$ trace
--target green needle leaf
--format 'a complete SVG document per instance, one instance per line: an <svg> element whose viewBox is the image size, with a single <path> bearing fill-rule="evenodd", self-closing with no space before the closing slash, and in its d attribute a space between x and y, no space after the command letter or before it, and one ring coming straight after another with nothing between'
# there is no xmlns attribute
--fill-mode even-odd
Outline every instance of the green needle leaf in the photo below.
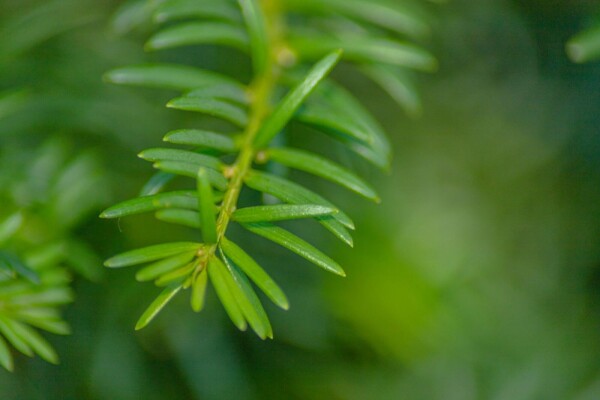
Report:
<svg viewBox="0 0 600 400"><path fill-rule="evenodd" d="M225 255L237 265L276 305L285 310L289 309L289 303L287 298L284 293L268 274L242 249L236 244L223 237L220 242L220 246Z"/></svg>
<svg viewBox="0 0 600 400"><path fill-rule="evenodd" d="M177 283L165 288L148 307L136 323L135 330L140 330L147 326L166 305L182 288L181 284Z"/></svg>
<svg viewBox="0 0 600 400"><path fill-rule="evenodd" d="M216 212L213 198L211 185L207 175L207 169L202 168L198 171L197 180L197 185L200 216L200 224L202 227L203 237L206 243L212 244L217 242L217 236L215 214Z"/></svg>
<svg viewBox="0 0 600 400"><path fill-rule="evenodd" d="M227 258L224 257L226 267L228 272L225 275L230 288L244 316L257 335L262 339L273 337L272 328L262 305L252 287L245 276L238 271L237 267L228 262Z"/></svg>
<svg viewBox="0 0 600 400"><path fill-rule="evenodd" d="M159 161L152 165L156 168L163 171L193 178L197 177L198 172L201 167L195 164L185 162L171 161ZM228 182L226 178L219 172L212 169L206 169L206 173L212 185L213 185L220 190L226 190Z"/></svg>
<svg viewBox="0 0 600 400"><path fill-rule="evenodd" d="M198 251L202 245L198 243L190 242L173 242L170 243L155 245L129 251L113 257L104 262L105 266L113 268L117 268L135 265L145 263L162 259L183 253L195 251Z"/></svg>
<svg viewBox="0 0 600 400"><path fill-rule="evenodd" d="M30 327L17 321L6 320L5 322L10 326L14 333L22 339L29 345L31 349L43 359L53 364L58 364L59 360L58 356L52 347L43 337Z"/></svg>
<svg viewBox="0 0 600 400"><path fill-rule="evenodd" d="M239 330L244 331L247 329L247 324L243 314L234 296L226 279L229 274L225 266L221 260L216 257L212 257L209 261L208 266L208 275L222 304L228 315L234 324Z"/></svg>
<svg viewBox="0 0 600 400"><path fill-rule="evenodd" d="M124 85L139 86L163 89L171 89L181 91L188 91L209 84L224 84L238 86L242 87L240 83L223 75L217 73L188 66L173 64L142 64L144 65L130 66L114 69L104 74L104 80L111 83Z"/></svg>
<svg viewBox="0 0 600 400"><path fill-rule="evenodd" d="M15 332L13 323L12 325L9 319L0 316L0 332L14 348L26 356L33 357L33 351L29 344L19 335Z"/></svg>
<svg viewBox="0 0 600 400"><path fill-rule="evenodd" d="M202 1L176 0L168 0L160 3L154 15L154 20L159 23L163 23L173 20L187 18L195 18L224 19L232 22L236 22L240 20L239 11L232 7L230 3L221 1L212 2Z"/></svg>
<svg viewBox="0 0 600 400"><path fill-rule="evenodd" d="M173 99L167 103L167 107L187 111L200 112L214 117L223 119L232 123L241 128L245 127L248 122L248 117L245 111L238 106L223 100L190 96L186 96Z"/></svg>
<svg viewBox="0 0 600 400"><path fill-rule="evenodd" d="M264 147L270 142L272 138L280 132L292 117L299 107L309 95L313 92L316 87L334 67L340 59L342 52L340 49L329 54L314 65L302 82L292 89L281 101L271 114L267 118L259 130L255 139L255 143L256 147Z"/></svg>
<svg viewBox="0 0 600 400"><path fill-rule="evenodd" d="M249 105L249 97L246 91L242 90L239 86L228 85L219 85L209 85L198 88L186 94L190 97L209 98L215 98L245 105Z"/></svg>
<svg viewBox="0 0 600 400"><path fill-rule="evenodd" d="M269 59L269 41L267 37L265 18L262 13L261 9L256 0L238 0L250 38L250 46L254 71L256 75L262 74L267 67Z"/></svg>
<svg viewBox="0 0 600 400"><path fill-rule="evenodd" d="M160 210L156 212L155 217L159 220L166 222L177 224L185 226L192 228L201 228L200 222L198 218L198 212L189 210L179 209L166 209L164 210Z"/></svg>
<svg viewBox="0 0 600 400"><path fill-rule="evenodd" d="M376 202L380 202L380 198L372 187L347 169L339 165L313 153L289 148L271 148L266 151L268 158L284 165L310 173L339 184L356 193Z"/></svg>
<svg viewBox="0 0 600 400"><path fill-rule="evenodd" d="M136 274L136 280L141 282L153 280L180 267L184 266L193 260L198 250L180 254L155 262L139 270Z"/></svg>
<svg viewBox="0 0 600 400"><path fill-rule="evenodd" d="M334 205L323 198L319 195L297 184L271 174L254 171L250 171L245 178L245 182L247 186L255 190L272 195L287 203L296 204L318 204L337 209ZM352 221L345 213L339 211L330 217L316 218L320 223L337 237L352 247L353 242L352 237L345 227L354 229L354 225Z"/></svg>
<svg viewBox="0 0 600 400"><path fill-rule="evenodd" d="M191 129L184 129L170 132L165 136L163 140L170 143L204 147L217 150L223 152L228 153L236 151L237 147L233 139L222 134L207 131Z"/></svg>
<svg viewBox="0 0 600 400"><path fill-rule="evenodd" d="M149 179L141 190L139 196L144 196L153 195L158 193L162 191L166 185L172 181L176 176L176 175L160 171L158 171Z"/></svg>
<svg viewBox="0 0 600 400"><path fill-rule="evenodd" d="M13 363L13 359L7 344L5 340L0 335L0 364L7 370L11 372L12 372L14 367Z"/></svg>
<svg viewBox="0 0 600 400"><path fill-rule="evenodd" d="M422 110L422 106L420 97L412 77L407 71L403 71L399 68L395 69L384 65L373 64L360 68L364 73L390 95L390 96L399 106L403 107L410 116L417 116L421 114Z"/></svg>
<svg viewBox="0 0 600 400"><path fill-rule="evenodd" d="M256 223L242 224L243 227L256 234L266 238L288 249L320 267L328 271L344 277L345 273L339 264L311 245L290 232L284 229L269 223L264 223Z"/></svg>
<svg viewBox="0 0 600 400"><path fill-rule="evenodd" d="M320 205L314 205L310 204L300 205L280 204L282 205L271 205L248 207L236 210L232 215L232 219L239 222L246 222L279 221L285 220L317 217L331 215L337 213L337 210L331 207Z"/></svg>
<svg viewBox="0 0 600 400"><path fill-rule="evenodd" d="M153 148L142 151L138 155L138 157L151 162L162 161L171 161L184 162L213 169L218 170L222 167L222 163L218 158L186 150L163 148Z"/></svg>
<svg viewBox="0 0 600 400"><path fill-rule="evenodd" d="M145 43L145 50L157 50L166 49L189 45L208 44L214 44L230 46L238 49L244 51L248 50L248 39L245 32L236 26L231 24L220 22L190 22L186 23L180 23L162 30L155 34Z"/></svg>
<svg viewBox="0 0 600 400"><path fill-rule="evenodd" d="M204 268L200 273L194 280L192 284L191 305L192 309L196 312L200 312L203 308L205 299L205 293L206 291L208 274Z"/></svg>
<svg viewBox="0 0 600 400"><path fill-rule="evenodd" d="M182 208L196 210L198 202L196 191L175 191L139 197L119 203L107 209L100 214L100 218L116 218L148 212L165 208Z"/></svg>
<svg viewBox="0 0 600 400"><path fill-rule="evenodd" d="M18 212L11 215L0 223L0 244L11 238L22 225L24 219L22 213Z"/></svg>

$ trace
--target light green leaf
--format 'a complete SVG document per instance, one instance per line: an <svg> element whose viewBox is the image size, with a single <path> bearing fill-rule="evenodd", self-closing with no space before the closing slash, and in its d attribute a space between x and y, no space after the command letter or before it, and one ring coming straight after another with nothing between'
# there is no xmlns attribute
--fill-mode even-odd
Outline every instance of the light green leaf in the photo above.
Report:
<svg viewBox="0 0 600 400"><path fill-rule="evenodd" d="M198 275L194 280L191 287L192 288L191 301L190 299L192 309L196 312L200 312L204 307L205 295L207 283L208 274L205 267Z"/></svg>
<svg viewBox="0 0 600 400"><path fill-rule="evenodd" d="M174 285L167 286L156 298L149 306L144 312L137 322L134 330L140 330L147 326L166 305L181 289L183 287L179 284L172 284Z"/></svg>
<svg viewBox="0 0 600 400"><path fill-rule="evenodd" d="M228 262L227 258L223 257L228 273L226 276L230 289L234 296L245 318L254 331L261 339L272 338L273 334L271 325L264 309L252 287L245 276L238 270L236 266Z"/></svg>
<svg viewBox="0 0 600 400"><path fill-rule="evenodd" d="M288 249L320 267L328 271L344 277L345 273L340 265L307 242L288 231L275 225L265 222L263 223L254 223L242 224L243 227L258 235L266 238Z"/></svg>
<svg viewBox="0 0 600 400"><path fill-rule="evenodd" d="M317 204L326 206L337 209L334 205L319 195L297 184L271 174L254 171L250 171L245 178L245 183L251 188L258 191L272 195L287 203L296 204ZM352 238L344 226L354 230L354 225L351 219L341 211L329 217L317 218L320 223L337 237L352 247Z"/></svg>
<svg viewBox="0 0 600 400"><path fill-rule="evenodd" d="M246 126L248 122L248 117L245 111L238 106L223 100L204 98L189 96L182 97L176 98L167 103L167 107L180 110L199 112L228 121L242 128Z"/></svg>
<svg viewBox="0 0 600 400"><path fill-rule="evenodd" d="M160 193L136 198L119 203L107 209L100 214L100 218L118 218L131 215L143 213L165 208L181 208L197 210L197 193L194 191L174 191L172 192Z"/></svg>
<svg viewBox="0 0 600 400"><path fill-rule="evenodd" d="M154 167L163 171L193 178L196 178L200 167L194 164L184 162L168 161L161 161L153 164ZM228 184L227 180L221 173L211 169L206 169L206 174L212 185L213 185L220 190L225 190Z"/></svg>
<svg viewBox="0 0 600 400"><path fill-rule="evenodd" d="M233 139L222 134L207 131L192 129L184 129L170 132L165 136L163 140L170 143L187 145L205 147L227 153L236 151L237 147Z"/></svg>
<svg viewBox="0 0 600 400"><path fill-rule="evenodd" d="M227 257L237 265L276 305L285 310L289 309L289 303L287 298L283 292L268 274L241 248L238 245L224 237L220 240L220 247Z"/></svg>
<svg viewBox="0 0 600 400"><path fill-rule="evenodd" d="M259 5L256 0L238 0L244 19L248 33L250 37L250 47L254 71L255 75L261 75L267 67L269 60L269 41L267 37L265 18Z"/></svg>
<svg viewBox="0 0 600 400"><path fill-rule="evenodd" d="M241 89L239 86L227 85L220 84L222 85L209 85L192 90L185 95L189 97L210 98L214 98L224 100L243 105L249 105L249 97L246 91Z"/></svg>
<svg viewBox="0 0 600 400"><path fill-rule="evenodd" d="M224 1L215 1L211 2L207 1L173 0L168 0L161 3L154 14L154 20L159 23L167 22L178 19L191 18L200 18L221 19L236 22L240 20L240 15L238 11L228 3Z"/></svg>
<svg viewBox="0 0 600 400"><path fill-rule="evenodd" d="M136 274L136 280L141 282L150 281L155 279L162 275L172 271L187 264L193 260L198 251L197 249L196 251L187 252L163 259L153 263L139 270Z"/></svg>
<svg viewBox="0 0 600 400"><path fill-rule="evenodd" d="M26 356L33 357L33 351L27 341L22 338L15 332L14 328L9 319L0 316L0 332L14 348Z"/></svg>
<svg viewBox="0 0 600 400"><path fill-rule="evenodd" d="M303 81L294 87L280 102L273 112L268 116L259 130L255 139L255 145L260 148L266 146L279 132L288 122L305 99L313 92L316 87L330 72L340 59L342 52L338 50L329 54L316 63L305 77Z"/></svg>
<svg viewBox="0 0 600 400"><path fill-rule="evenodd" d="M354 192L359 194L368 199L379 202L380 198L372 187L347 169L316 154L300 150L289 148L271 148L266 151L268 158L284 165L310 173L339 184Z"/></svg>
<svg viewBox="0 0 600 400"><path fill-rule="evenodd" d="M26 322L35 327L55 334L62 335L68 335L72 333L70 328L68 324L62 320L56 319L39 319L23 317L21 321Z"/></svg>
<svg viewBox="0 0 600 400"><path fill-rule="evenodd" d="M172 181L176 176L175 174L172 174L161 171L158 171L149 179L140 191L139 196L144 196L153 195L158 193L162 191L166 185Z"/></svg>
<svg viewBox="0 0 600 400"><path fill-rule="evenodd" d="M154 9L154 2L150 2L145 0L136 0L123 3L117 10L111 20L110 24L113 30L119 35L123 35L144 24L145 23L150 21L152 13Z"/></svg>
<svg viewBox="0 0 600 400"><path fill-rule="evenodd" d="M13 359L7 344L5 340L0 335L0 364L7 370L11 372L12 372L14 367L13 363Z"/></svg>
<svg viewBox="0 0 600 400"><path fill-rule="evenodd" d="M58 364L59 360L58 356L50 344L39 334L35 330L28 326L19 322L11 320L5 320L4 322L12 329L14 333L27 343L30 348L43 359L53 364Z"/></svg>
<svg viewBox="0 0 600 400"><path fill-rule="evenodd" d="M203 236L205 242L211 244L216 243L217 237L214 201L212 197L212 188L207 173L207 169L201 168L198 172L197 179L198 201L200 216L200 224L202 228Z"/></svg>
<svg viewBox="0 0 600 400"><path fill-rule="evenodd" d="M243 314L234 296L226 279L227 279L228 272L222 261L216 257L212 257L208 263L208 274L211 282L220 300L228 315L234 324L239 330L244 331L247 329L247 324Z"/></svg>
<svg viewBox="0 0 600 400"><path fill-rule="evenodd" d="M142 65L128 66L114 69L104 74L104 80L111 83L124 85L139 86L163 89L171 89L181 91L188 91L209 84L215 84L242 85L232 79L217 73L189 66L174 64L144 64Z"/></svg>
<svg viewBox="0 0 600 400"><path fill-rule="evenodd" d="M230 46L238 49L244 51L248 50L248 39L245 32L236 26L228 23L218 22L188 22L174 25L164 29L155 34L145 43L145 50L158 50L190 45L209 44L214 44Z"/></svg>
<svg viewBox="0 0 600 400"><path fill-rule="evenodd" d="M596 26L577 35L568 41L566 48L567 53L573 62L581 63L596 59L600 57L600 26Z"/></svg>
<svg viewBox="0 0 600 400"><path fill-rule="evenodd" d="M8 216L5 220L0 223L0 244L6 241L11 238L22 225L24 220L22 213L17 212Z"/></svg>
<svg viewBox="0 0 600 400"><path fill-rule="evenodd" d="M115 268L130 266L158 260L183 253L200 250L201 244L192 242L171 242L173 243L168 243L150 246L126 252L113 257L105 261L104 265L108 267Z"/></svg>
<svg viewBox="0 0 600 400"><path fill-rule="evenodd" d="M196 263L192 262L175 270L169 272L159 277L154 283L158 286L164 286L169 285L175 282L179 282L184 286L185 279L189 277L192 273L196 267Z"/></svg>
<svg viewBox="0 0 600 400"><path fill-rule="evenodd" d="M138 157L151 162L162 161L173 161L190 163L196 165L218 170L222 168L222 163L218 158L186 150L163 148L151 148L143 151L138 154Z"/></svg>
<svg viewBox="0 0 600 400"><path fill-rule="evenodd" d="M278 205L272 205L256 206L237 209L232 215L232 220L239 222L251 222L278 221L294 219L311 218L330 215L337 213L336 209L327 206L307 204L301 205L280 204Z"/></svg>
<svg viewBox="0 0 600 400"><path fill-rule="evenodd" d="M11 304L18 307L25 306L29 307L59 305L69 303L73 301L74 297L73 291L67 287L56 287L52 288L48 288L40 292L27 293L12 297L10 301Z"/></svg>
<svg viewBox="0 0 600 400"><path fill-rule="evenodd" d="M167 209L163 210L159 210L155 215L157 219L162 221L181 225L186 226L192 228L201 228L200 222L198 216L198 212L189 210L179 209Z"/></svg>

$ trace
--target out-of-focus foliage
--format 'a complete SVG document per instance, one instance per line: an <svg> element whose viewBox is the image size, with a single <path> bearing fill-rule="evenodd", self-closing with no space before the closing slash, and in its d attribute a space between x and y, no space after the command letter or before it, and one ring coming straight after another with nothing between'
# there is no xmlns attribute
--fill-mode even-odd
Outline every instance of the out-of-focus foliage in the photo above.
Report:
<svg viewBox="0 0 600 400"><path fill-rule="evenodd" d="M336 75L353 90L390 133L396 155L389 177L370 174L363 164L351 161L379 191L383 201L380 206L357 202L324 182L317 188L356 218L356 248L350 251L330 238L328 232L316 233L315 241L345 266L348 277L344 281L305 267L282 250L239 232L240 241L285 289L292 306L286 313L264 302L277 336L267 343L236 331L219 308L215 293L208 291L204 316L195 317L185 299L179 299L146 330L132 335L131 326L155 293L152 287L131 285L135 272L124 270L109 274L98 284L79 279L74 281L75 302L66 308L65 318L72 328L72 336L44 335L62 358L59 366L15 356L15 373L0 370L0 399L280 399L523 399L590 400L600 398L599 287L600 146L596 129L600 124L600 71L596 63L572 64L563 51L567 39L582 29L585 8L571 14L572 7L593 2L552 1L455 0L433 8L433 51L439 58L440 72L423 80L421 119L407 121L388 97L346 67ZM114 200L134 196L149 177L146 162L133 160L130 154L155 145L171 126L189 127L207 120L162 110L168 97L154 91L140 91L103 85L99 78L106 69L146 60L140 49L148 29L117 39L106 33L107 21L121 2L87 2L79 12L96 14L96 20L59 35L19 57L30 67L15 69L17 80L2 74L2 89L42 95L81 96L69 103L34 100L37 110L45 110L47 127L28 129L26 136L2 123L0 146L31 155L52 135L68 138L73 147L66 159L74 160L83 148L92 148L105 169ZM93 214L80 220L73 233L103 256L164 239L183 240L192 232L176 229L142 216L120 220L121 235L115 235L114 224L98 222ZM237 54L206 46L187 52L168 51L169 57L237 77L242 60ZM290 142L324 147L331 143L292 124ZM1 16L7 18L46 1L2 1Z"/></svg>

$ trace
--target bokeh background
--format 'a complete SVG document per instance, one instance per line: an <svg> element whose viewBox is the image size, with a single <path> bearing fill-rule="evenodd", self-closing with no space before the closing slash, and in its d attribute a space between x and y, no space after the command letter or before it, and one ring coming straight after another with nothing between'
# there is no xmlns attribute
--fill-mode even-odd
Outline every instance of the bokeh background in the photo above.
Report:
<svg viewBox="0 0 600 400"><path fill-rule="evenodd" d="M418 118L408 118L384 92L342 67L334 76L347 83L383 124L392 139L395 152L394 166L388 175L359 166L380 191L384 202L377 207L324 184L318 189L344 207L357 223L355 250L344 248L323 232L311 228L305 232L344 265L348 278L331 277L274 245L242 236L254 254L287 292L292 307L286 313L265 303L273 324L276 339L266 342L234 328L211 291L206 310L196 316L183 298L175 300L147 330L133 332L136 319L157 292L153 286L137 284L130 270L96 272L74 278L76 301L66 309L65 316L74 329L71 336L45 335L62 356L59 367L18 355L15 374L0 370L1 400L47 399L308 399L507 400L556 399L592 400L600 398L600 62L576 66L565 57L564 46L569 37L593 22L598 3L584 0L456 0L428 6L433 34L424 43L440 60L439 72L421 77L422 113ZM117 222L97 219L101 208L135 195L153 171L134 155L142 149L155 146L167 130L199 122L187 114L163 108L170 93L110 86L101 81L102 73L113 67L150 60L172 60L197 64L239 76L250 73L242 56L210 46L151 55L143 52L144 31L119 35L110 19L120 2L112 0L0 0L0 90L11 100L0 103L0 189L3 199L16 197L51 216L51 227L39 225L40 235L69 234L88 243L101 259L123 250L175 237L189 238L194 232L173 229L143 216ZM82 169L87 179L73 179L51 186L52 176Z"/></svg>

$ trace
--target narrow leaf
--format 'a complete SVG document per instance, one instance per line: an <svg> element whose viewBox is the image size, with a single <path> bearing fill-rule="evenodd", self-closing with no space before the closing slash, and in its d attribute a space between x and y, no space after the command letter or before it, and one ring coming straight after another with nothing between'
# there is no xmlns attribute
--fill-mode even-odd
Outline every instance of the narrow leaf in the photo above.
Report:
<svg viewBox="0 0 600 400"><path fill-rule="evenodd" d="M200 112L214 117L223 119L232 123L241 128L245 127L248 122L248 117L245 111L238 106L223 100L204 98L189 96L184 96L173 99L167 103L167 107L187 111Z"/></svg>
<svg viewBox="0 0 600 400"><path fill-rule="evenodd" d="M330 215L337 213L337 210L331 207L320 205L314 205L310 204L300 205L281 204L277 205L271 205L247 207L236 210L232 215L232 219L239 222L246 222L279 221L285 220L307 218L311 218Z"/></svg>
<svg viewBox="0 0 600 400"><path fill-rule="evenodd" d="M311 245L290 232L284 229L269 223L264 223L256 223L242 224L243 227L258 235L266 238L288 249L320 267L328 271L344 277L345 273L339 264Z"/></svg>
<svg viewBox="0 0 600 400"><path fill-rule="evenodd" d="M13 359L7 344L5 340L0 335L0 365L1 365L7 370L11 372L12 372L14 367L13 363Z"/></svg>
<svg viewBox="0 0 600 400"><path fill-rule="evenodd" d="M198 88L185 94L190 97L209 98L214 98L228 101L244 105L249 105L249 97L246 91L238 86L221 84L219 85L209 85Z"/></svg>
<svg viewBox="0 0 600 400"><path fill-rule="evenodd" d="M168 172L193 178L197 177L198 172L201 167L191 163L172 161L161 161L152 165L157 169ZM206 169L206 174L212 185L213 185L220 190L225 190L228 184L227 180L221 173L211 169Z"/></svg>
<svg viewBox="0 0 600 400"><path fill-rule="evenodd" d="M225 76L217 73L188 66L173 64L144 64L142 65L130 66L114 69L108 72L104 76L104 80L111 83L117 84L164 89L171 89L181 91L186 91L209 84L224 84L241 86L239 82Z"/></svg>
<svg viewBox="0 0 600 400"><path fill-rule="evenodd" d="M235 22L240 20L239 12L227 2L221 1L215 1L211 2L205 1L173 0L168 0L161 3L154 14L154 20L159 23L163 23L173 20L187 18L200 18L221 19Z"/></svg>
<svg viewBox="0 0 600 400"><path fill-rule="evenodd" d="M192 129L187 129L183 130L178 130L170 132L164 137L164 141L176 144L180 144L187 145L204 147L217 150L223 152L233 152L237 150L237 147L233 139L225 135L212 132Z"/></svg>
<svg viewBox="0 0 600 400"><path fill-rule="evenodd" d="M159 210L155 215L157 219L162 221L181 225L186 226L192 228L199 228L201 227L197 211L186 210L182 209L166 209L164 210Z"/></svg>
<svg viewBox="0 0 600 400"><path fill-rule="evenodd" d="M177 269L169 272L159 277L154 283L158 286L164 286L169 285L173 283L178 282L185 286L185 279L190 277L196 267L196 263L192 262Z"/></svg>
<svg viewBox="0 0 600 400"><path fill-rule="evenodd" d="M204 44L214 44L230 46L246 52L248 45L248 39L244 31L236 26L231 24L220 22L189 22L174 25L162 30L155 34L145 43L145 50L157 50L173 48L182 46Z"/></svg>
<svg viewBox="0 0 600 400"><path fill-rule="evenodd" d="M250 46L254 71L255 75L261 75L267 67L269 60L269 51L270 45L267 36L265 18L259 5L257 0L238 0L250 38Z"/></svg>
<svg viewBox="0 0 600 400"><path fill-rule="evenodd" d="M46 361L53 364L58 364L59 360L58 356L53 348L42 336L29 326L15 321L6 320L6 322L16 334L28 344L33 351Z"/></svg>
<svg viewBox="0 0 600 400"><path fill-rule="evenodd" d="M216 257L212 257L209 261L208 266L208 274L211 282L220 300L228 315L236 327L241 331L245 331L247 327L247 323L237 302L226 280L228 273L225 266L221 260Z"/></svg>
<svg viewBox="0 0 600 400"><path fill-rule="evenodd" d="M14 348L26 356L33 357L33 351L29 344L15 332L12 325L8 319L0 316L0 332Z"/></svg>
<svg viewBox="0 0 600 400"><path fill-rule="evenodd" d="M206 243L212 244L217 242L217 237L214 201L212 197L212 188L207 173L207 169L202 168L198 171L197 180L198 200L200 216L200 224L202 227L203 237Z"/></svg>
<svg viewBox="0 0 600 400"><path fill-rule="evenodd" d="M208 274L204 268L194 280L192 284L191 305L192 309L196 312L199 312L203 309L204 305Z"/></svg>
<svg viewBox="0 0 600 400"><path fill-rule="evenodd" d="M149 179L140 191L139 196L144 196L153 195L158 193L162 191L166 185L172 181L176 176L175 174L165 173L167 172L158 171Z"/></svg>
<svg viewBox="0 0 600 400"><path fill-rule="evenodd" d="M170 257L164 259L153 263L139 270L136 274L136 280L141 282L154 280L155 279L162 275L187 264L193 260L198 251L187 252Z"/></svg>
<svg viewBox="0 0 600 400"><path fill-rule="evenodd" d="M160 161L174 161L190 163L196 165L218 170L222 167L222 163L218 158L186 150L163 148L152 148L143 151L137 155L144 160L153 162Z"/></svg>
<svg viewBox="0 0 600 400"><path fill-rule="evenodd" d="M135 330L140 330L147 326L166 305L182 288L180 284L175 284L165 288L148 307L136 323Z"/></svg>
<svg viewBox="0 0 600 400"><path fill-rule="evenodd" d="M288 300L284 293L268 274L241 248L236 244L223 237L220 242L220 246L225 255L235 263L276 305L283 309L287 310L289 306Z"/></svg>
<svg viewBox="0 0 600 400"><path fill-rule="evenodd" d="M174 191L172 192L160 193L136 198L119 203L107 209L100 214L100 218L118 218L130 215L139 214L165 208L174 208L197 209L197 193L194 191Z"/></svg>
<svg viewBox="0 0 600 400"><path fill-rule="evenodd" d="M408 73L408 71L402 71L400 68L394 69L385 65L373 64L360 68L364 73L390 95L391 98L399 105L404 108L407 113L411 116L417 116L421 114L422 110L422 106L420 96L412 77Z"/></svg>
<svg viewBox="0 0 600 400"><path fill-rule="evenodd" d="M259 130L255 139L255 145L260 148L266 146L271 140L288 122L292 117L298 108L304 101L314 90L317 85L325 78L337 63L341 56L342 52L338 50L329 54L314 65L307 75L304 80L291 90L281 101L271 114L267 118Z"/></svg>
<svg viewBox="0 0 600 400"><path fill-rule="evenodd" d="M0 223L0 244L6 241L13 236L16 232L22 225L24 219L22 214L19 212L15 213L10 215L10 216Z"/></svg>
<svg viewBox="0 0 600 400"><path fill-rule="evenodd" d="M289 167L301 170L310 173L339 184L356 193L376 202L380 202L380 198L372 187L360 178L345 168L320 156L313 153L295 149L280 147L282 148L273 148L266 150L268 158Z"/></svg>
<svg viewBox="0 0 600 400"><path fill-rule="evenodd" d="M172 256L187 252L196 251L200 250L201 244L192 242L173 242L170 243L155 245L142 248L126 252L113 257L104 262L105 266L113 268L123 267L145 263L162 259Z"/></svg>

